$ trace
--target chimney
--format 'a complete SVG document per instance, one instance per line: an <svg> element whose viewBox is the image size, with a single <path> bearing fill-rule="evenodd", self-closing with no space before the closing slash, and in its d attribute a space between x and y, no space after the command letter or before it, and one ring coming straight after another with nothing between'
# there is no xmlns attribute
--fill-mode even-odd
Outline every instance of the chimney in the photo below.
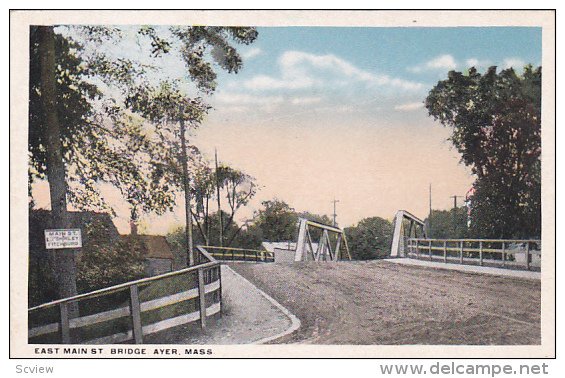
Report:
<svg viewBox="0 0 565 378"><path fill-rule="evenodd" d="M138 234L137 225L135 221L134 220L130 220L130 235L136 235Z"/></svg>

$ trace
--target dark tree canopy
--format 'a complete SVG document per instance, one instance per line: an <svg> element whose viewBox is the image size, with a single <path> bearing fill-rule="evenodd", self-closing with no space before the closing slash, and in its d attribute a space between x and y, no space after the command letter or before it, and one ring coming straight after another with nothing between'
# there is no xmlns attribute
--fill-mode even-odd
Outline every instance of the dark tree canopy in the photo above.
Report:
<svg viewBox="0 0 565 378"><path fill-rule="evenodd" d="M119 189L123 197L138 211L161 213L171 209L175 199L171 176L178 175L179 166L174 149L179 134L172 132L172 124L182 118L188 122L190 127L196 127L209 109L201 97L189 97L185 90L180 89L180 81L191 83L201 94L210 95L217 86L215 68L237 73L244 64L233 44L251 44L257 37L257 29L247 27L137 26L125 27L71 26L54 26L55 50L56 103L60 129L69 201L78 208L111 210L102 196L99 187L102 182L108 183ZM38 27L32 26L30 30L30 87L29 118L30 186L34 179L47 179L47 145L45 134L46 125L41 75L41 34ZM185 65L186 71L174 79L161 75L161 67L151 66L143 60L136 61L123 56L112 55L103 47L119 44L127 32L136 34L140 44L150 46L150 58L157 58L176 52ZM199 152L192 149L193 155Z"/></svg>
<svg viewBox="0 0 565 378"><path fill-rule="evenodd" d="M356 226L346 228L345 231L351 253L353 259L360 260L366 260L380 258L384 258L389 256L392 242L393 227L391 222L385 219L378 217L369 217L361 220Z"/></svg>
<svg viewBox="0 0 565 378"><path fill-rule="evenodd" d="M467 217L468 208L464 206L462 207L455 208L448 210L433 210L431 216L432 220L431 225L431 232L429 226L427 229L429 238L447 239L451 238L460 239L471 237L467 225L468 218ZM424 220L427 226L429 224L429 217Z"/></svg>
<svg viewBox="0 0 565 378"><path fill-rule="evenodd" d="M29 140L29 180L30 208L34 206L31 189L34 179L48 179L55 228L69 228L68 203L80 209L112 210L102 196L100 184L109 184L117 189L131 207L132 218L137 218L137 212L162 213L173 208L176 191L182 190L189 199L188 150L192 159L199 151L187 146L186 129L200 124L208 108L200 97L190 96L188 89L180 90L180 83L191 84L197 94L212 94L216 87L214 64L229 72L237 72L242 66L242 60L232 44L249 44L258 36L255 28L240 27L140 26L109 27L104 26L52 25L30 27ZM76 271L74 251L66 249L52 258L53 272L58 281L58 291L60 298L76 295ZM184 62L186 72L171 80L159 64L147 64L147 57L157 58L173 52ZM150 51L132 60L119 44L123 37L133 33L139 46L150 46ZM179 159L182 172L183 186L178 185ZM74 317L79 311L74 304L70 311ZM178 154L179 137L183 149ZM188 208L191 201L185 200Z"/></svg>
<svg viewBox="0 0 565 378"><path fill-rule="evenodd" d="M474 68L465 73L450 71L447 79L439 82L430 92L424 103L430 115L452 130L451 141L461 155L463 163L471 168L476 177L474 185L475 192L471 199L471 232L477 237L508 238L540 237L541 231L541 67L526 66L520 76L511 68L497 72L496 67L491 67L483 75Z"/></svg>

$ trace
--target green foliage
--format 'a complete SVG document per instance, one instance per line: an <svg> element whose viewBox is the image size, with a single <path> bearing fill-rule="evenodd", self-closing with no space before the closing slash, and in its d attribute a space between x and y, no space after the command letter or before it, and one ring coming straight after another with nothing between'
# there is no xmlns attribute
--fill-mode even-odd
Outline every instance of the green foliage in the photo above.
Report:
<svg viewBox="0 0 565 378"><path fill-rule="evenodd" d="M362 219L356 226L346 228L345 233L347 238L350 251L353 259L360 260L367 260L388 257L392 242L393 226L391 222L385 219L378 217L370 217Z"/></svg>
<svg viewBox="0 0 565 378"><path fill-rule="evenodd" d="M261 202L264 208L259 210L254 217L253 223L255 227L259 228L264 241L286 241L296 239L297 231L298 215L294 209L284 201L276 199Z"/></svg>
<svg viewBox="0 0 565 378"><path fill-rule="evenodd" d="M470 234L467 224L467 207L459 207L455 209L445 210L432 210L431 225L431 233L428 226L428 238L449 239L455 239L470 238L474 236ZM429 225L429 217L425 219L425 223Z"/></svg>
<svg viewBox="0 0 565 378"><path fill-rule="evenodd" d="M249 234L256 239L259 238L264 241L291 241L296 240L297 234L299 217L327 225L331 225L331 219L326 215L320 215L307 212L298 212L283 200L275 199L262 202L263 208L255 213L252 224L248 229ZM313 229L311 233L312 238L318 240L321 235L321 231Z"/></svg>
<svg viewBox="0 0 565 378"><path fill-rule="evenodd" d="M98 222L94 222L86 227L86 232L89 242L82 250L80 257L77 262L77 288L79 292L86 292L114 285L144 277L144 252L142 243L137 239L135 235L122 237L117 241L112 239L104 224Z"/></svg>
<svg viewBox="0 0 565 378"><path fill-rule="evenodd" d="M200 97L191 98L179 88L179 81L162 79L161 67L148 65L125 56L109 56L104 44L119 44L126 33L137 33L140 45L150 44L152 57L176 54L184 62L188 76L198 90L210 95L217 85L213 64L229 72L238 72L242 65L241 58L232 44L251 44L257 36L256 28L236 27L163 27L143 26L113 27L62 25L55 27L56 96L57 110L63 148L62 153L68 187L68 199L75 207L88 210L111 210L100 193L98 184L105 182L115 186L136 211L163 213L174 206L179 166L175 145L178 141L178 131L173 126L181 117L195 128L209 109ZM37 27L30 28L30 57L29 150L30 158L29 181L47 178L47 150L51 147L46 143L44 99L41 84L40 34ZM194 156L198 155L198 150L192 147L190 153ZM178 79L185 80L184 75L179 75Z"/></svg>
<svg viewBox="0 0 565 378"><path fill-rule="evenodd" d="M497 72L494 66L481 75L472 67L467 74L453 71L449 72L448 79L439 82L430 92L425 102L429 114L444 125L452 129L451 141L461 154L463 161L478 178L474 184L475 193L471 198L471 226L473 234L481 237L504 238L540 237L541 230L541 67L526 66L522 75L517 75L513 68Z"/></svg>

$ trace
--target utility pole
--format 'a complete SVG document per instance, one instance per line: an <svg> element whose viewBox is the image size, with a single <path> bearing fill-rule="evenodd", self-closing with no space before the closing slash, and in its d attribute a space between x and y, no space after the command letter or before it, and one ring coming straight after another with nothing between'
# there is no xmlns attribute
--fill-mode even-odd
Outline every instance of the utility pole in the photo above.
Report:
<svg viewBox="0 0 565 378"><path fill-rule="evenodd" d="M429 187L429 207L428 226L428 238L431 238L432 230L432 220L431 222L432 214L432 186L430 182Z"/></svg>
<svg viewBox="0 0 565 378"><path fill-rule="evenodd" d="M454 199L454 206L453 206L455 210L457 207L457 198L463 198L463 196L454 195L449 197Z"/></svg>
<svg viewBox="0 0 565 378"><path fill-rule="evenodd" d="M193 246L192 221L191 199L190 192L190 182L188 168L188 156L186 138L186 128L184 120L184 108L181 107L179 123L180 125L181 151L181 159L183 180L183 185L185 201L185 237L188 249L188 265L191 266L195 265Z"/></svg>
<svg viewBox="0 0 565 378"><path fill-rule="evenodd" d="M223 220L221 208L220 189L220 181L218 165L217 149L215 147L215 166L216 182L217 196L217 200L219 219L219 231L220 229L219 235L220 247L223 247Z"/></svg>
<svg viewBox="0 0 565 378"><path fill-rule="evenodd" d="M454 195L449 197L452 198L453 198L454 202L453 209L453 233L452 237L459 237L456 235L457 229L457 198L463 198L463 196Z"/></svg>
<svg viewBox="0 0 565 378"><path fill-rule="evenodd" d="M340 202L338 199L337 201L334 197L333 204L333 225L335 228L337 224L336 221L337 214L336 213L336 203Z"/></svg>

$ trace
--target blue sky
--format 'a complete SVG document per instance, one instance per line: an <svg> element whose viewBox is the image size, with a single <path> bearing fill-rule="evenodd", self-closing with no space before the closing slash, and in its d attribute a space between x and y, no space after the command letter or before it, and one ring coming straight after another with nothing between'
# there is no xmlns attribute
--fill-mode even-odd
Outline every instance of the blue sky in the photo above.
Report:
<svg viewBox="0 0 565 378"><path fill-rule="evenodd" d="M249 218L261 207L261 202L275 197L286 201L298 210L330 215L333 209L332 199L339 199L337 221L342 226L353 225L365 217L376 216L391 219L397 210L405 209L424 219L428 208L428 186L432 184L432 202L435 209L446 209L452 206L452 195L464 196L474 181L469 168L460 163L460 157L448 141L450 131L431 119L422 105L428 91L452 69L462 71L474 65L482 72L489 66L522 68L526 63L541 64L541 28L489 27L463 28L271 27L258 29L259 38L250 46L237 46L244 60L244 68L237 74L229 74L218 68L218 90L207 100L214 108L198 129L192 131L191 141L211 160L216 148L222 161L255 177L262 190L237 217L238 222ZM161 217L145 216L146 232L165 233L184 220L182 196L174 212ZM145 62L161 67L162 71L157 77L186 78L184 65L177 55ZM109 50L142 61L149 55L134 32L130 34L124 45L108 46ZM126 233L130 210L116 199L117 226ZM190 81L186 79L186 89L191 87Z"/></svg>
<svg viewBox="0 0 565 378"><path fill-rule="evenodd" d="M406 209L422 217L426 217L428 204L428 185L433 184L433 208L446 209L452 205L451 195L464 195L474 182L469 168L459 163L460 157L448 141L449 131L431 119L422 105L428 91L452 69L462 71L474 65L481 71L492 65L520 70L526 63L541 64L541 28L359 28L284 27L278 28L259 28L259 37L255 43L240 48L244 61L244 69L236 75L219 73L219 88L210 101L216 107L196 134L195 143L210 156L215 146L225 161L254 175L263 187L248 209L249 214L260 207L260 200L279 197L299 209L325 214L331 214L331 199L340 198L338 221L345 225L353 224L365 217L376 215L391 219L397 209Z"/></svg>
<svg viewBox="0 0 565 378"><path fill-rule="evenodd" d="M323 109L323 104L334 106L356 105L357 109L368 100L372 106L376 102L395 109L414 110L417 102L421 102L429 89L451 69L462 70L474 65L481 71L492 64L504 68L512 66L518 69L526 63L541 64L541 28L359 28L295 27L276 28L259 28L259 37L253 45L239 48L245 57L245 68L237 75L219 74L219 103L234 105L253 102L252 96L260 96L264 105L269 98L275 103L289 103L288 99L279 96L292 96L290 105L308 104L310 109L315 105ZM247 94L238 98L235 94ZM380 114L387 117L393 114Z"/></svg>

